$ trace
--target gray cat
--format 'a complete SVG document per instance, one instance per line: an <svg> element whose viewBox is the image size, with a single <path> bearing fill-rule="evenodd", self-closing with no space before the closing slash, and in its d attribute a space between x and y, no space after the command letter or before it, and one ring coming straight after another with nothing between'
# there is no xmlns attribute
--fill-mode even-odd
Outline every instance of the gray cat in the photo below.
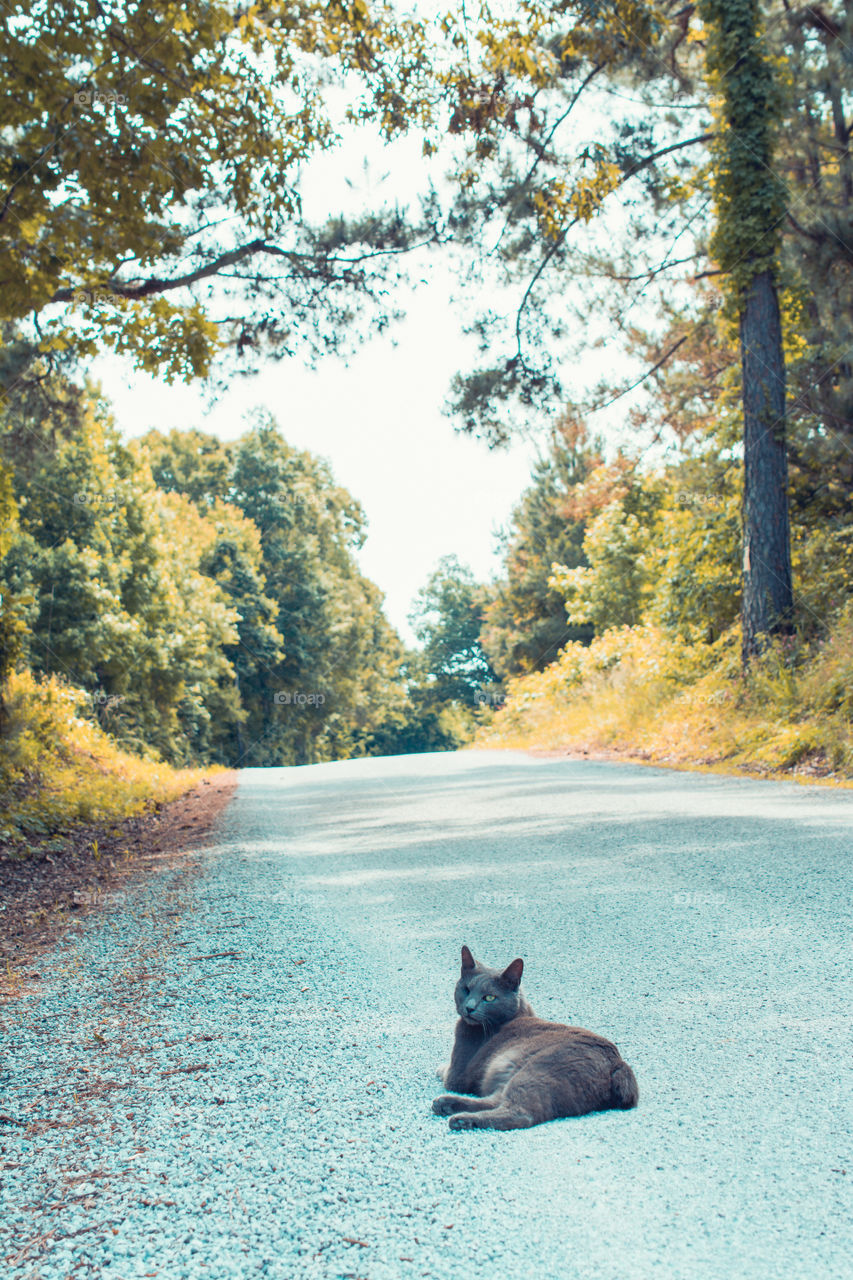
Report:
<svg viewBox="0 0 853 1280"><path fill-rule="evenodd" d="M437 1115L450 1115L450 1129L489 1128L503 1130L529 1127L559 1118L614 1108L634 1108L638 1102L637 1080L613 1043L585 1029L538 1019L519 988L524 962L517 958L503 971L490 969L475 961L468 947L462 946L462 972L454 993L459 1016L450 1063L437 1074L449 1093L437 1097L431 1106Z"/></svg>

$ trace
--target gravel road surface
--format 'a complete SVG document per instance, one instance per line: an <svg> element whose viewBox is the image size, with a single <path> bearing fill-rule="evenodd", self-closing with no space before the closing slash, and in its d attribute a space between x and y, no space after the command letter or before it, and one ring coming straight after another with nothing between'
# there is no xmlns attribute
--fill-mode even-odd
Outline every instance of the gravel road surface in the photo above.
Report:
<svg viewBox="0 0 853 1280"><path fill-rule="evenodd" d="M33 967L42 978L6 1010L0 1095L0 1271L11 1279L330 1280L521 1280L753 1280L849 1278L853 1272L853 1081L850 1028L853 793L608 764L539 759L515 753L472 752L351 762L287 770L247 770L199 872L188 879L175 870L124 894ZM640 1080L640 1106L509 1133L453 1132L430 1111L436 1066L448 1058L454 1017L452 995L462 942L489 965L525 957L525 991L539 1016L581 1024L614 1040Z"/></svg>

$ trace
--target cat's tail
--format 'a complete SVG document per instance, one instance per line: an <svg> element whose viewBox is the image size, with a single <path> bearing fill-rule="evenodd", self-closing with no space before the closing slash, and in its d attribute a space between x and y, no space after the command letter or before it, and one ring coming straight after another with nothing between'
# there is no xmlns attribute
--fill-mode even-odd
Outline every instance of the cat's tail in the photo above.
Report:
<svg viewBox="0 0 853 1280"><path fill-rule="evenodd" d="M615 1108L630 1109L637 1105L639 1094L637 1080L631 1068L623 1061L611 1072L611 1106Z"/></svg>

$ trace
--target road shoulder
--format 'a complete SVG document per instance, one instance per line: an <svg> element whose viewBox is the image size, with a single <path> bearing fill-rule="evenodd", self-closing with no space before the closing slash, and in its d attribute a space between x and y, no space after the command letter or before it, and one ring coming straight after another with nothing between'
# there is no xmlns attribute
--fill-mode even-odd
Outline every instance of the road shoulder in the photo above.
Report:
<svg viewBox="0 0 853 1280"><path fill-rule="evenodd" d="M0 852L0 998L14 998L33 977L28 971L41 953L78 925L80 920L99 910L119 892L159 871L183 862L189 872L194 865L193 852L208 842L210 834L235 793L238 774L232 770L216 773L177 799L150 812L118 823L81 827L68 834L60 849L36 849L31 856L24 859Z"/></svg>

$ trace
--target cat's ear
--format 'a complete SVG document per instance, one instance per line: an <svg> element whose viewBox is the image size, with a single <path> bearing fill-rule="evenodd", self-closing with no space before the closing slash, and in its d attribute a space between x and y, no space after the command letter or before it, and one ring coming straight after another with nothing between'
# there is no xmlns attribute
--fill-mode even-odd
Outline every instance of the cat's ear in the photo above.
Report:
<svg viewBox="0 0 853 1280"><path fill-rule="evenodd" d="M477 966L471 952L467 946L463 945L461 953L462 961L462 970L467 971L472 970Z"/></svg>
<svg viewBox="0 0 853 1280"><path fill-rule="evenodd" d="M523 968L523 960L516 957L500 976L500 984L511 990L517 990L520 984Z"/></svg>

